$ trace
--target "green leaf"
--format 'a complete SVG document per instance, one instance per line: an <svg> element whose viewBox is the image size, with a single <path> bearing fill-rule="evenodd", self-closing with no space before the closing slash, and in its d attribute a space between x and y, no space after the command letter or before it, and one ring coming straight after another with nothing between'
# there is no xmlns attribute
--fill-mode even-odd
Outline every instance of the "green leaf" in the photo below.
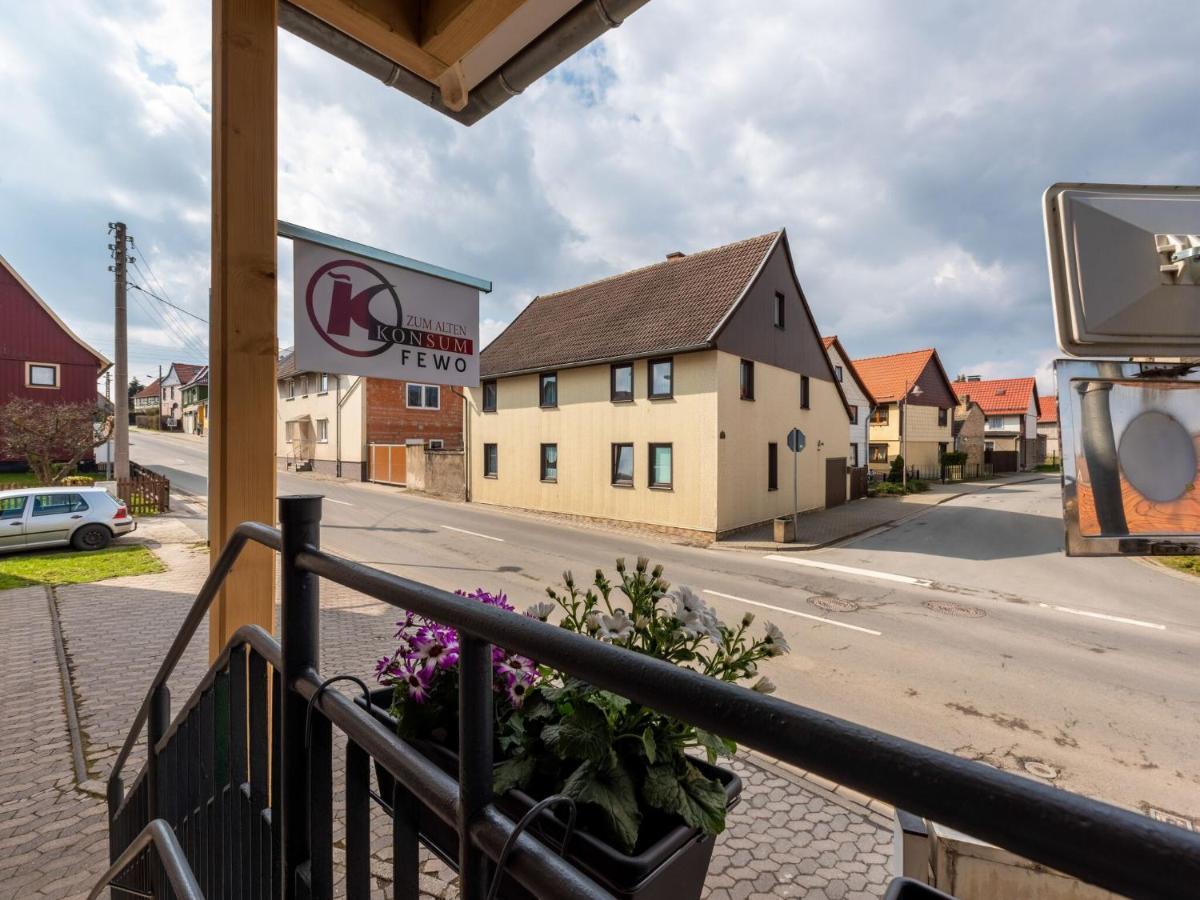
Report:
<svg viewBox="0 0 1200 900"><path fill-rule="evenodd" d="M493 776L493 790L496 795L502 795L515 788L525 788L534 776L536 768L536 760L531 756L520 756L511 759L505 760L494 767Z"/></svg>
<svg viewBox="0 0 1200 900"><path fill-rule="evenodd" d="M648 726L643 732L641 738L643 747L645 751L647 759L652 766L656 760L656 743L651 729Z"/></svg>
<svg viewBox="0 0 1200 900"><path fill-rule="evenodd" d="M598 812L618 846L626 853L632 853L636 846L641 818L633 780L616 755L610 750L607 760L600 762L589 760L578 767L564 783L562 793L582 804L587 804Z"/></svg>
<svg viewBox="0 0 1200 900"><path fill-rule="evenodd" d="M542 732L542 740L563 760L579 759L603 762L611 752L612 734L605 714L591 704L583 704L557 723L547 725Z"/></svg>
<svg viewBox="0 0 1200 900"><path fill-rule="evenodd" d="M697 728L695 730L697 742L705 749L710 763L714 762L719 757L731 757L736 753L737 747L735 742Z"/></svg>
<svg viewBox="0 0 1200 900"><path fill-rule="evenodd" d="M691 762L685 762L683 772L678 772L673 764L667 763L653 766L648 770L642 793L647 804L666 812L678 815L689 825L712 835L720 834L725 828L726 797L724 789L719 780L706 778Z"/></svg>

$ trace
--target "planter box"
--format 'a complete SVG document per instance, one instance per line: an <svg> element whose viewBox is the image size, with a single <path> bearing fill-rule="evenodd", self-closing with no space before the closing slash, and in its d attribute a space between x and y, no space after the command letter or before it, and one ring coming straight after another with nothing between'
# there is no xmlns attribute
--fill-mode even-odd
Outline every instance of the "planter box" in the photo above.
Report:
<svg viewBox="0 0 1200 900"><path fill-rule="evenodd" d="M656 839L631 856L580 830L574 832L568 846L567 861L618 898L644 900L690 900L701 895L716 839L682 823L665 827ZM458 868L458 831L418 804L418 827L422 843L453 867ZM564 825L551 810L544 811L526 831L557 852L561 846ZM414 741L407 742L449 774L458 777L458 756L454 751L430 742ZM734 807L743 788L739 776L701 760L693 761L708 777L716 777L725 785L728 808ZM498 807L516 822L538 801L520 791L512 791L496 800ZM398 722L389 714L391 687L371 691L371 715L395 734ZM507 900L537 900L513 880L505 878L499 895ZM375 767L381 796L390 801L395 780L377 762Z"/></svg>
<svg viewBox="0 0 1200 900"><path fill-rule="evenodd" d="M795 523L792 516L786 516L773 519L774 536L773 538L775 543L790 543L795 542Z"/></svg>

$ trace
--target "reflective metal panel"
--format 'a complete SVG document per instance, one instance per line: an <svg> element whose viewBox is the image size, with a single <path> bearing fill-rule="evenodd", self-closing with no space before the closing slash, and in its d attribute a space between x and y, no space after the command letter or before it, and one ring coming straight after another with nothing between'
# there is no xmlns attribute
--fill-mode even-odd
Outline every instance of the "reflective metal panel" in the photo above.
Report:
<svg viewBox="0 0 1200 900"><path fill-rule="evenodd" d="M1067 555L1167 555L1200 553L1200 375L1194 367L1160 364L1057 360L1056 365L1063 468L1063 497Z"/></svg>

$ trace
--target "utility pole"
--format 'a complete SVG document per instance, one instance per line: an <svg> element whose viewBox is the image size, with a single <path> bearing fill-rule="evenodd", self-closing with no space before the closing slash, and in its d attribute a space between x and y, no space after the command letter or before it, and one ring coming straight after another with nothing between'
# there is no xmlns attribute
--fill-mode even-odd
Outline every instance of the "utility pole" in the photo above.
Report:
<svg viewBox="0 0 1200 900"><path fill-rule="evenodd" d="M106 445L106 466L105 471L107 480L112 480L113 468L114 464L113 457L113 441L111 430ZM105 395L109 402L113 404L114 400L112 393L112 374L111 370L105 373Z"/></svg>
<svg viewBox="0 0 1200 900"><path fill-rule="evenodd" d="M115 275L115 390L114 401L115 470L114 474L117 479L129 479L128 388L127 331L127 242L126 226L123 222L109 223L110 233L114 234L114 242L108 246L114 255L114 265L109 268Z"/></svg>

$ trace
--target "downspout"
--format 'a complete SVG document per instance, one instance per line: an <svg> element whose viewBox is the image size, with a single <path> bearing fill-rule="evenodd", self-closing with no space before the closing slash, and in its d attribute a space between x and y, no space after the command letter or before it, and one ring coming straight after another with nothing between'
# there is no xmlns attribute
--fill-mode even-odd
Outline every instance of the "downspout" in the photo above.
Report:
<svg viewBox="0 0 1200 900"><path fill-rule="evenodd" d="M336 407L337 429L337 446L336 450L337 460L337 477L341 477L342 471L341 448L341 434L342 410L364 378L359 375L346 392L345 397L341 396L340 376L338 376L338 383Z"/></svg>
<svg viewBox="0 0 1200 900"><path fill-rule="evenodd" d="M463 449L464 469L464 502L471 502L470 475L471 471L470 464L470 425L469 402L465 391L451 387L451 391L462 399L464 445Z"/></svg>
<svg viewBox="0 0 1200 900"><path fill-rule="evenodd" d="M279 26L337 58L464 125L473 124L525 89L604 33L619 26L627 18L649 0L584 0L564 15L499 69L470 90L466 106L458 112L443 105L440 87L403 68L309 13L285 1L279 4L278 18Z"/></svg>

